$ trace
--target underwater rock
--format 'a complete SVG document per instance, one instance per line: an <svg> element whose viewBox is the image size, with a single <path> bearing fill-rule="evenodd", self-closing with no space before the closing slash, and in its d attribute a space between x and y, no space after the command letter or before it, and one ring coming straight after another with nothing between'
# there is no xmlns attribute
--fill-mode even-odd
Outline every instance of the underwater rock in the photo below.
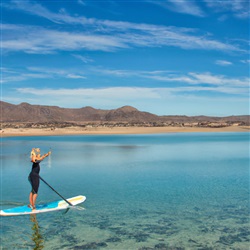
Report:
<svg viewBox="0 0 250 250"><path fill-rule="evenodd" d="M185 248L181 247L170 246L166 244L162 243L158 243L160 244L156 244L153 249L156 250L185 250Z"/></svg>
<svg viewBox="0 0 250 250"><path fill-rule="evenodd" d="M147 210L143 209L137 209L135 210L131 210L129 213L130 215L139 216L143 215L148 213Z"/></svg>
<svg viewBox="0 0 250 250"><path fill-rule="evenodd" d="M203 233L208 233L209 231L209 229L207 228L202 228L200 231Z"/></svg>
<svg viewBox="0 0 250 250"><path fill-rule="evenodd" d="M102 230L103 229L107 229L111 224L108 222L103 221L101 222L96 222L91 224L91 226L96 227Z"/></svg>
<svg viewBox="0 0 250 250"><path fill-rule="evenodd" d="M121 242L122 240L120 238L116 237L111 237L113 238L109 238L105 241L108 242Z"/></svg>
<svg viewBox="0 0 250 250"><path fill-rule="evenodd" d="M128 232L121 227L109 227L109 230L120 236L126 235L130 234Z"/></svg>
<svg viewBox="0 0 250 250"><path fill-rule="evenodd" d="M201 210L200 208L196 207L192 208L195 209L193 210L197 212Z"/></svg>
<svg viewBox="0 0 250 250"><path fill-rule="evenodd" d="M158 238L158 241L164 241L164 239L162 238Z"/></svg>
<svg viewBox="0 0 250 250"><path fill-rule="evenodd" d="M240 225L244 224L248 224L249 222L249 218L247 217L242 218L238 219L238 221L236 221L236 224L240 224Z"/></svg>
<svg viewBox="0 0 250 250"><path fill-rule="evenodd" d="M167 223L171 223L175 220L172 218L166 217L164 218L160 218L162 219L158 220L158 223L165 223L163 224ZM165 213L165 212L164 211L164 213Z"/></svg>
<svg viewBox="0 0 250 250"><path fill-rule="evenodd" d="M227 227L224 227L221 231L224 233L233 233L234 231L235 230Z"/></svg>
<svg viewBox="0 0 250 250"><path fill-rule="evenodd" d="M226 245L230 245L235 243L236 242L240 242L242 241L239 237L238 235L230 235L226 236L222 236L220 237L218 242Z"/></svg>
<svg viewBox="0 0 250 250"><path fill-rule="evenodd" d="M198 244L198 242L192 239L189 239L188 242L196 244Z"/></svg>
<svg viewBox="0 0 250 250"><path fill-rule="evenodd" d="M148 225L146 226L148 227L144 228L146 232L158 234L163 235L171 235L175 233L176 231L174 227L172 227L168 224L166 225Z"/></svg>
<svg viewBox="0 0 250 250"><path fill-rule="evenodd" d="M77 244L78 242L77 238L75 236L71 235L64 235L63 237L63 241L64 240L72 244Z"/></svg>
<svg viewBox="0 0 250 250"><path fill-rule="evenodd" d="M102 243L98 243L97 246L100 247L107 247L108 245L104 242L100 242Z"/></svg>
<svg viewBox="0 0 250 250"><path fill-rule="evenodd" d="M143 242L147 241L147 240L149 236L150 235L145 233L139 232L135 234L133 234L128 238L133 238L137 241L135 242Z"/></svg>
<svg viewBox="0 0 250 250"><path fill-rule="evenodd" d="M154 249L159 249L163 250L168 249L168 246L167 245L163 243L158 243L160 244L156 244L154 247Z"/></svg>
<svg viewBox="0 0 250 250"><path fill-rule="evenodd" d="M81 249L88 249L86 250L95 249L106 247L109 246L104 242L99 243L93 242L83 245L79 246L75 246L72 248L71 249L75 250L79 249L83 250Z"/></svg>
<svg viewBox="0 0 250 250"><path fill-rule="evenodd" d="M106 229L109 225L110 227L110 224L105 222L102 222L100 223L96 226L100 229Z"/></svg>
<svg viewBox="0 0 250 250"><path fill-rule="evenodd" d="M244 227L241 228L239 228L239 232L238 236L242 238L247 241L250 241L249 237L250 239L250 233L248 228Z"/></svg>
<svg viewBox="0 0 250 250"><path fill-rule="evenodd" d="M206 246L201 246L197 249L202 250L215 250L215 248ZM216 249L217 249L217 248L216 247Z"/></svg>

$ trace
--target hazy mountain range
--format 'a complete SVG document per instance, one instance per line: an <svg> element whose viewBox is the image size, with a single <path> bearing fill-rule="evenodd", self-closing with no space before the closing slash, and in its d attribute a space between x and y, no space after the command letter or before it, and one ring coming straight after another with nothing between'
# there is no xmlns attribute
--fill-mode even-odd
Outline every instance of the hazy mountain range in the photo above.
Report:
<svg viewBox="0 0 250 250"><path fill-rule="evenodd" d="M248 126L250 117L249 115L236 116L220 117L196 116L160 116L147 112L140 111L133 107L129 106L125 106L117 109L107 110L96 109L92 107L74 108L63 108L55 106L32 105L27 103L22 103L18 105L11 104L6 102L0 101L0 122L5 123L26 123L30 122L35 123L42 123L46 122L51 123L71 122L76 123L99 122L113 122L136 123L152 123L156 122L177 123L214 122L241 123Z"/></svg>

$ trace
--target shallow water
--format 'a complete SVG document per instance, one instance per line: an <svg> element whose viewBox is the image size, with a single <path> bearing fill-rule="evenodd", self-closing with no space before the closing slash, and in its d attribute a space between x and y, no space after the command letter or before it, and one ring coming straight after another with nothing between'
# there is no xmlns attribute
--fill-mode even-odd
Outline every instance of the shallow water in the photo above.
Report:
<svg viewBox="0 0 250 250"><path fill-rule="evenodd" d="M36 216L1 217L1 228L0 241L1 249L148 249L249 249L249 133L186 133L182 134L89 136L62 136L1 138L1 209L27 204L30 185L27 180L31 165L28 158L31 147L40 147L44 153L52 149L52 155L42 162L40 175L57 191L67 198L82 194L87 197L83 211L72 209L66 214L59 212L40 214ZM49 188L41 182L39 191L38 204L61 199Z"/></svg>

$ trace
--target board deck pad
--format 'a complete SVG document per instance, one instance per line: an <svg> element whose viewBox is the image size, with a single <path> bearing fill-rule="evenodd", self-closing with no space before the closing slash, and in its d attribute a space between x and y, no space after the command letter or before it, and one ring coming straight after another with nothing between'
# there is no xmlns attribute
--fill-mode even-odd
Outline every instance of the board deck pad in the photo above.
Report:
<svg viewBox="0 0 250 250"><path fill-rule="evenodd" d="M22 206L6 209L0 211L0 216L15 216L20 215L35 214L49 212L61 210L66 209L71 207L67 202L63 200L59 200L59 201L50 202L45 204L40 204L36 205L36 209L34 210L27 206L29 205ZM81 195L70 198L68 198L67 201L68 201L74 206L84 202L86 199L86 197Z"/></svg>

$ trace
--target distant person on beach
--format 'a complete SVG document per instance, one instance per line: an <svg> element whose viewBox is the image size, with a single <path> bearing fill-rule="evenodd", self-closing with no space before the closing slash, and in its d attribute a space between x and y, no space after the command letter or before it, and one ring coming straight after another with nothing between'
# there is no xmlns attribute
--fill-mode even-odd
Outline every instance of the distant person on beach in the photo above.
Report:
<svg viewBox="0 0 250 250"><path fill-rule="evenodd" d="M42 157L40 154L40 149L38 148L33 148L30 156L32 164L32 169L29 175L28 179L31 184L32 188L29 197L30 204L28 206L33 210L37 208L35 206L38 193L39 185L40 181L39 176L40 169L40 165L39 165L42 160L51 154L51 152L47 152L49 153L43 155Z"/></svg>

